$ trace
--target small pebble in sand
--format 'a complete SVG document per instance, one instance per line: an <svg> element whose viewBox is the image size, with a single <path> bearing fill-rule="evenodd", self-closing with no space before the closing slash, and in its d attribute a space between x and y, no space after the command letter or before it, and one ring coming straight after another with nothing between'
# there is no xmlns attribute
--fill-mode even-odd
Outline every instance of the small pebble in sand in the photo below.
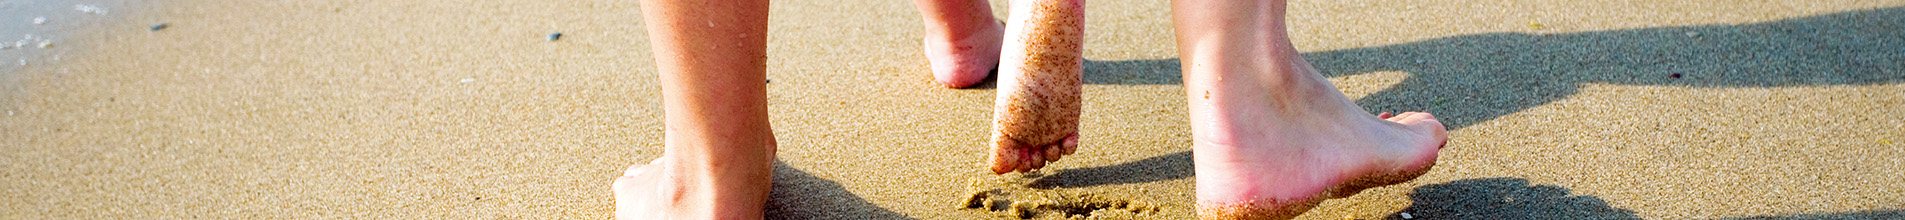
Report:
<svg viewBox="0 0 1905 220"><path fill-rule="evenodd" d="M475 79L471 78L465 78L458 81L461 83L470 83L476 81Z"/></svg>
<svg viewBox="0 0 1905 220"><path fill-rule="evenodd" d="M37 17L33 19L33 24L40 25L42 25L46 23L46 18L44 17Z"/></svg>
<svg viewBox="0 0 1905 220"><path fill-rule="evenodd" d="M53 43L50 41L41 41L38 45L39 48L49 48L53 46Z"/></svg>
<svg viewBox="0 0 1905 220"><path fill-rule="evenodd" d="M1413 219L1414 217L1409 213L1404 212L1398 214L1404 219Z"/></svg>
<svg viewBox="0 0 1905 220"><path fill-rule="evenodd" d="M97 6L89 5L85 5L74 5L74 9L78 11L94 14L106 14L107 10L103 8Z"/></svg>
<svg viewBox="0 0 1905 220"><path fill-rule="evenodd" d="M770 79L765 80L766 83L770 83L773 81Z"/></svg>
<svg viewBox="0 0 1905 220"><path fill-rule="evenodd" d="M1416 62L1414 63L1421 64L1427 62L1424 60L1418 59L1414 61Z"/></svg>
<svg viewBox="0 0 1905 220"><path fill-rule="evenodd" d="M1682 78L1682 74L1678 73L1674 73L1669 76L1672 78L1677 78L1675 79Z"/></svg>
<svg viewBox="0 0 1905 220"><path fill-rule="evenodd" d="M148 27L149 31L157 31L162 30L169 27L169 23L159 23Z"/></svg>
<svg viewBox="0 0 1905 220"><path fill-rule="evenodd" d="M1541 29L1544 28L1544 25L1534 21L1530 21L1527 26L1531 28L1537 29Z"/></svg>
<svg viewBox="0 0 1905 220"><path fill-rule="evenodd" d="M554 41L558 40L562 37L562 33L556 32L558 33L552 33L547 36L546 40L549 41Z"/></svg>
<svg viewBox="0 0 1905 220"><path fill-rule="evenodd" d="M1685 34L1686 36L1691 38L1695 37L1699 37L1700 33L1696 32L1685 32Z"/></svg>

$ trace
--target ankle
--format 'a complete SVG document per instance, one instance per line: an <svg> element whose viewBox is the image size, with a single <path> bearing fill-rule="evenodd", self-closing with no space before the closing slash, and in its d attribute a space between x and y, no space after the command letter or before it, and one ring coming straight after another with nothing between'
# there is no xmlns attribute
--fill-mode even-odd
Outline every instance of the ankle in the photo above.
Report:
<svg viewBox="0 0 1905 220"><path fill-rule="evenodd" d="M925 28L924 34L929 37L942 37L948 40L957 40L966 38L974 35L985 34L995 29L1002 29L994 25L999 25L998 21L994 19L989 15L953 18L933 19L927 19L924 24Z"/></svg>
<svg viewBox="0 0 1905 220"><path fill-rule="evenodd" d="M740 170L720 168L728 166L716 166L710 167L706 164L689 161L675 160L656 164L666 167L656 185L661 194L658 198L674 219L761 219L768 194L771 189L771 176L756 178L745 175L736 175Z"/></svg>
<svg viewBox="0 0 1905 220"><path fill-rule="evenodd" d="M676 130L667 135L664 159L657 164L664 167L660 186L665 196L660 199L670 200L671 212L692 218L713 219L760 219L767 197L771 191L772 165L776 146L771 134L760 134L754 138L729 138L712 140L704 137L721 136L706 134L690 135L690 131ZM752 135L733 135L738 136L756 136Z"/></svg>
<svg viewBox="0 0 1905 220"><path fill-rule="evenodd" d="M977 37L1001 37L1003 27L989 27L988 24L980 24L978 25L970 25L957 27L928 25L922 37L929 42L941 42L945 44L958 44L963 43ZM989 25L999 25L995 23Z"/></svg>

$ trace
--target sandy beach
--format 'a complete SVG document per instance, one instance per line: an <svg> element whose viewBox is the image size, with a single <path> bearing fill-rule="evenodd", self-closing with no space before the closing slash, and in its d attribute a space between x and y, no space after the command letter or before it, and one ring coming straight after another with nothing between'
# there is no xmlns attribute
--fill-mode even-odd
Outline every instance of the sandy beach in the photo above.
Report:
<svg viewBox="0 0 1905 220"><path fill-rule="evenodd" d="M232 1L164 0L136 2L0 0L0 43L28 42L0 53L0 219L212 218L217 219L380 219L609 218L613 208L608 184L630 164L646 162L661 154L662 116L657 75L636 1ZM1433 170L1416 180L1325 203L1299 219L1658 219L1850 219L1905 218L1905 84L1905 1L1553 1L1344 1L1291 1L1292 40L1310 61L1369 112L1429 111L1448 122L1451 139ZM920 48L921 18L909 1L774 1L768 47L769 107L779 147L773 196L766 211L774 219L920 219L1069 218L1191 219L1194 181L1184 94L1167 1L1088 1L1080 150L1036 174L990 175L984 163L994 88L948 89L935 83ZM1019 213L987 208L1015 202L1049 205ZM992 2L1002 19L1005 1Z"/></svg>

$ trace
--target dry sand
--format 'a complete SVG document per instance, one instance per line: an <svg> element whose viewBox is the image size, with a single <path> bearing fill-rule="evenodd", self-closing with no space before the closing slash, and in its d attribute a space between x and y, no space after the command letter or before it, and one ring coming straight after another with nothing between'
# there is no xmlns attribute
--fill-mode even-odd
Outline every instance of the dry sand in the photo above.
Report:
<svg viewBox="0 0 1905 220"><path fill-rule="evenodd" d="M607 185L625 166L658 156L662 119L655 73L635 1L226 1L166 0L141 7L109 8L115 17L59 31L63 59L24 66L0 64L0 218L423 218L608 217L612 207ZM1434 170L1413 182L1326 203L1302 218L1504 218L1529 217L1686 219L1752 217L1905 218L1905 121L1898 117L1905 98L1905 1L1298 1L1290 6L1296 44L1337 84L1371 111L1428 110L1449 121L1453 139ZM1183 95L1165 1L1096 1L1088 3L1085 100L1080 151L1035 176L982 174L993 89L948 90L933 83L918 44L920 18L907 1L781 1L772 10L768 99L781 151L770 215L791 219L876 218L969 219L1007 215L961 207L974 192L998 190L981 200L1048 204L1046 213L1087 213L1153 219L1189 218L1193 182ZM0 50L0 56L36 56L46 51ZM167 30L147 31L154 23L169 23Z"/></svg>

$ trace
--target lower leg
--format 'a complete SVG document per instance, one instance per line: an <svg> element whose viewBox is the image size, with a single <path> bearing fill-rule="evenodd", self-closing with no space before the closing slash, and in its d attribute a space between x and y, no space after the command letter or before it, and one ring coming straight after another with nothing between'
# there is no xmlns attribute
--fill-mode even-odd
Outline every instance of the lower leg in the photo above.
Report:
<svg viewBox="0 0 1905 220"><path fill-rule="evenodd" d="M994 19L989 4L984 0L914 0L922 15L926 29L923 38L923 45L932 67L936 81L949 87L962 88L978 84L997 66L1002 32L1002 25Z"/></svg>
<svg viewBox="0 0 1905 220"><path fill-rule="evenodd" d="M1304 59L1291 44L1284 23L1285 1L1201 0L1174 0L1173 10L1193 129L1199 216L1212 219L1278 219L1295 217L1325 199L1346 197L1366 188L1401 183L1427 171L1434 163L1436 152L1446 140L1445 128L1429 114L1411 112L1398 115L1369 115L1334 87Z"/></svg>
<svg viewBox="0 0 1905 220"><path fill-rule="evenodd" d="M666 129L664 156L650 164L634 166L614 183L618 219L760 219L770 187L775 144L768 122L765 100L765 42L767 0L711 1L644 0L641 4L661 78Z"/></svg>

